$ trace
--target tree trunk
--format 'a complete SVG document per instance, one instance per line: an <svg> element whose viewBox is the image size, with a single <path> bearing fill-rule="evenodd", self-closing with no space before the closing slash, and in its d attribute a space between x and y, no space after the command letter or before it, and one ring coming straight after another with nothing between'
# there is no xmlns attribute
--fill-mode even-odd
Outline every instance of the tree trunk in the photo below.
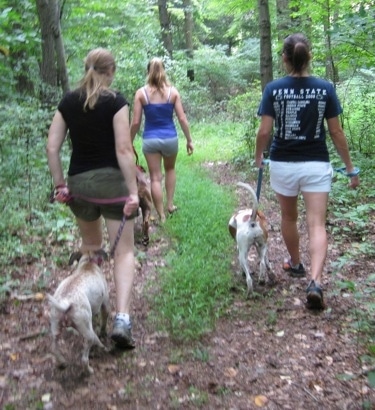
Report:
<svg viewBox="0 0 375 410"><path fill-rule="evenodd" d="M326 77L331 80L336 84L339 80L338 76L338 72L337 68L334 63L333 53L332 46L330 31L331 27L332 15L330 5L330 1L326 0L326 16L323 17L323 21L325 37L325 43L327 51L326 52Z"/></svg>
<svg viewBox="0 0 375 410"><path fill-rule="evenodd" d="M290 16L289 0L276 0L277 25L277 39L281 45L285 37L291 33L292 20Z"/></svg>
<svg viewBox="0 0 375 410"><path fill-rule="evenodd" d="M271 28L269 10L268 4L268 0L258 0L259 12L259 22L260 44L260 71L262 91L263 91L267 83L273 80L272 54L271 39Z"/></svg>
<svg viewBox="0 0 375 410"><path fill-rule="evenodd" d="M171 30L171 24L167 6L167 0L158 0L159 19L161 28L161 32L163 44L169 55L172 59L173 50L173 46Z"/></svg>
<svg viewBox="0 0 375 410"><path fill-rule="evenodd" d="M259 12L259 22L260 44L260 66L261 86L263 91L265 87L269 82L273 80L272 54L271 37L271 27L269 11L268 0L258 0ZM272 140L270 137L269 142L264 154L264 157L267 158L270 150Z"/></svg>
<svg viewBox="0 0 375 410"><path fill-rule="evenodd" d="M58 0L37 0L36 3L41 30L42 44L41 79L48 86L55 88L60 85L64 93L69 89L68 77L66 68L64 47L61 34L59 8ZM44 90L42 98L47 103L52 96L53 90Z"/></svg>
<svg viewBox="0 0 375 410"><path fill-rule="evenodd" d="M186 47L186 53L188 57L189 58L193 58L193 8L191 0L183 0L183 6L185 19L184 20L184 32Z"/></svg>

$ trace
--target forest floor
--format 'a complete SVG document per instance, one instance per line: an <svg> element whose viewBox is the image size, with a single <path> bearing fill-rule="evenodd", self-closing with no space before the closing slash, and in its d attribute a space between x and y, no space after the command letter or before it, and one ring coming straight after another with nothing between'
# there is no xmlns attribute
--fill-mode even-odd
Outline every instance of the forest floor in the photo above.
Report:
<svg viewBox="0 0 375 410"><path fill-rule="evenodd" d="M333 274L332 264L346 250L329 235L329 251L323 283L326 309L321 312L311 312L305 308L305 291L309 278L297 279L290 277L280 268L286 253L280 232L280 218L279 209L267 181L263 181L261 203L269 224L269 256L276 279L273 286L260 287L255 281L255 287L258 297L247 299L245 295L245 281L239 273L235 244L227 251L233 254L233 303L213 331L196 344L177 344L147 321L150 309L145 295L153 282L157 288L158 266L163 266L169 238L152 239L147 250L137 243L138 248L148 256L138 263L133 300L133 334L137 344L135 350L121 351L112 348L108 354L93 348L90 361L95 373L89 376L83 372L80 363L81 339L72 332L66 331L64 337L69 365L65 370L56 369L50 350L51 339L49 330L48 305L43 293L27 296L12 293L0 306L1 327L0 340L0 404L2 410L25 409L88 409L93 410L140 409L217 409L244 410L260 408L271 409L350 409L375 408L375 392L367 383L367 369L359 359L367 353L362 339L363 333L356 332L353 325L357 319L353 312L358 303L352 293L337 286L337 280L353 280L362 287L368 274L374 271L374 260L362 260L346 266L342 272ZM46 261L19 261L11 273L13 279L36 281ZM217 164L213 169L213 177L218 184L234 184L238 181L235 170L229 164ZM53 271L44 291L53 292L60 280L71 272L70 267ZM300 225L303 261L309 269L305 220L302 212ZM114 291L110 263L105 263L104 270L112 295ZM238 193L238 209L248 206L246 194ZM105 344L111 345L109 338Z"/></svg>

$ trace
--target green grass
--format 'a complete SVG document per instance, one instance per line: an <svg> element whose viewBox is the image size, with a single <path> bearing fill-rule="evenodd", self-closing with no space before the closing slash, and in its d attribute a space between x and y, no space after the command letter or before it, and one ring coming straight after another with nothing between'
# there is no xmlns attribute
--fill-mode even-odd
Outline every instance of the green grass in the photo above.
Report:
<svg viewBox="0 0 375 410"><path fill-rule="evenodd" d="M157 320L157 326L166 329L175 340L195 340L213 328L217 319L221 316L231 299L232 272L230 265L232 260L234 247L232 238L228 234L227 224L235 205L232 187L227 187L216 184L202 165L202 162L225 161L231 156L236 143L235 132L241 132L241 127L234 128L233 124L223 126L219 133L215 132L211 125L191 129L195 146L194 156L186 156L184 137L180 141L180 151L177 164L177 182L175 202L179 208L178 212L165 223L164 232L170 240L171 245L166 256L167 266L161 270L158 285L160 289L152 303L153 320Z"/></svg>

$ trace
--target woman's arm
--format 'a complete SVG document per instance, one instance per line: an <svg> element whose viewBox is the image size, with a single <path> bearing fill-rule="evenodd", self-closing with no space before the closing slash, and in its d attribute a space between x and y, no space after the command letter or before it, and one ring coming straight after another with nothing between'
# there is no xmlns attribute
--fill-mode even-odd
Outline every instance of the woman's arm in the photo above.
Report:
<svg viewBox="0 0 375 410"><path fill-rule="evenodd" d="M61 162L60 153L61 148L66 136L67 132L67 126L63 118L62 114L58 111L56 111L50 127L49 129L48 138L46 149L49 169L52 177L53 181L55 187L60 186L64 186L65 182L64 175Z"/></svg>
<svg viewBox="0 0 375 410"><path fill-rule="evenodd" d="M194 149L190 132L189 124L185 113L183 108L182 103L179 92L174 88L174 95L175 99L174 106L175 112L180 125L183 132L187 141L187 152L189 156L193 153Z"/></svg>
<svg viewBox="0 0 375 410"><path fill-rule="evenodd" d="M115 115L113 119L113 125L115 137L115 142L116 154L119 166L123 174L129 193L129 199L126 203L124 209L124 215L130 215L137 211L139 206L138 189L136 179L136 168L132 141L130 136L129 117L129 111L128 106L123 106Z"/></svg>
<svg viewBox="0 0 375 410"><path fill-rule="evenodd" d="M135 95L133 106L133 112L132 121L130 129L131 141L134 141L136 135L140 128L140 127L142 120L142 114L143 110L141 98L142 94L141 90L138 90Z"/></svg>
<svg viewBox="0 0 375 410"><path fill-rule="evenodd" d="M351 159L349 151L348 143L342 128L338 117L334 117L326 120L327 122L329 133L337 151L345 165L347 174L353 172L354 168ZM353 189L359 185L359 177L354 175L351 179L350 185Z"/></svg>
<svg viewBox="0 0 375 410"><path fill-rule="evenodd" d="M262 115L261 119L261 123L258 130L256 138L255 161L257 167L262 167L263 153L266 148L267 148L270 138L273 126L273 122L274 120L272 116Z"/></svg>

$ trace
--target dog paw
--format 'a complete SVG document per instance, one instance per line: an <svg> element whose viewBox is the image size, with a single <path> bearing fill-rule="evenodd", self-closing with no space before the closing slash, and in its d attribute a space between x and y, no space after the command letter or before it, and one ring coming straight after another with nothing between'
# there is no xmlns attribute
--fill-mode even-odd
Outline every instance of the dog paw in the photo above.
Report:
<svg viewBox="0 0 375 410"><path fill-rule="evenodd" d="M266 284L266 280L263 278L259 278L258 283L259 285L264 286Z"/></svg>

